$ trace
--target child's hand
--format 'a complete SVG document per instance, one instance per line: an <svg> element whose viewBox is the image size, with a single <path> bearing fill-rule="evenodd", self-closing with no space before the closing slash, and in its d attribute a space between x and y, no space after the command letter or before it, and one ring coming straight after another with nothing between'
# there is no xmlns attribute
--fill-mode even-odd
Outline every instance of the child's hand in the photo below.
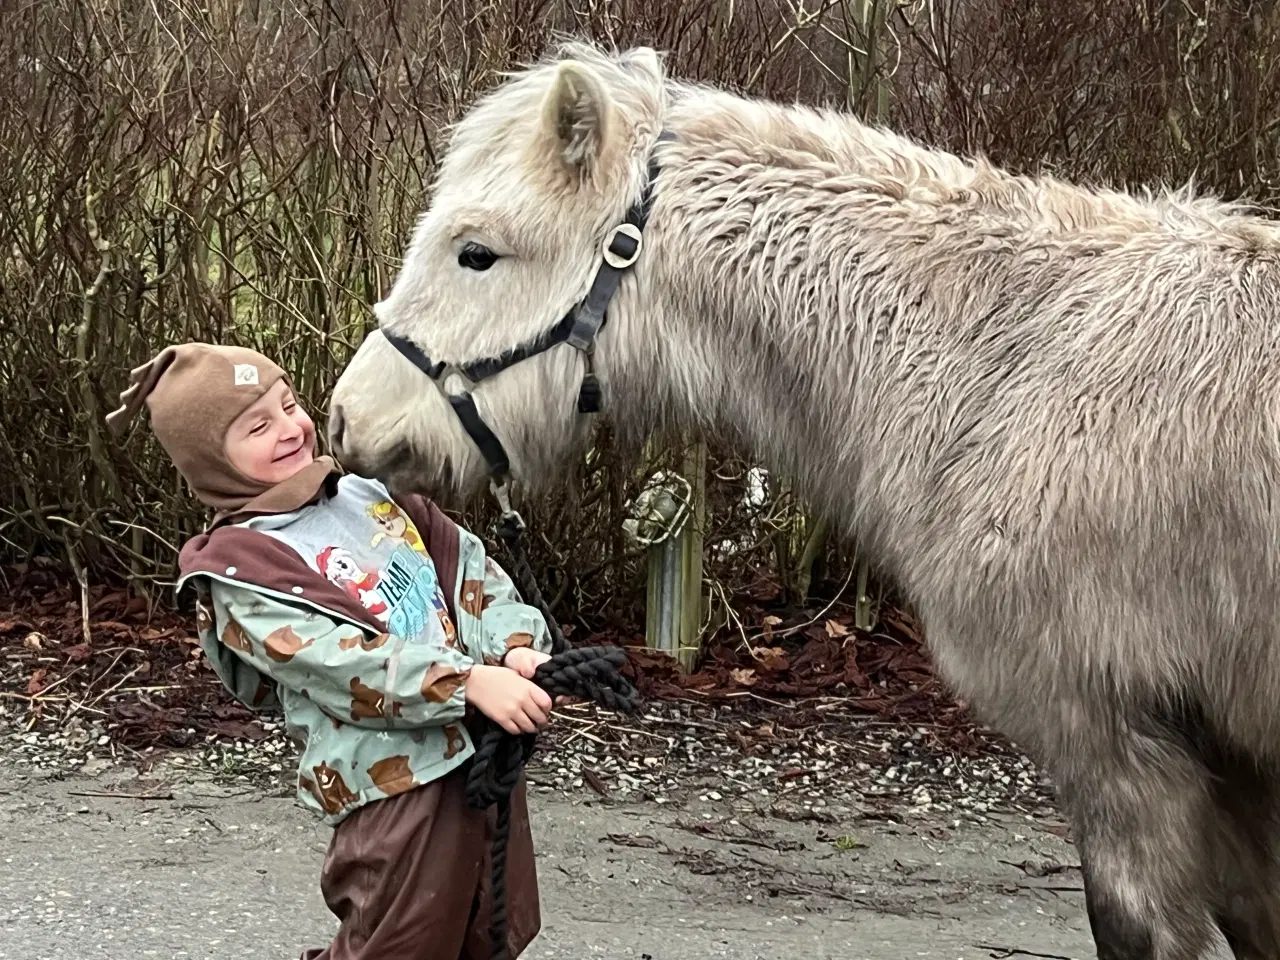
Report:
<svg viewBox="0 0 1280 960"><path fill-rule="evenodd" d="M532 680L538 666L551 659L549 654L539 652L530 647L521 646L510 649L503 658L502 665L518 673L526 679Z"/></svg>
<svg viewBox="0 0 1280 960"><path fill-rule="evenodd" d="M511 734L534 733L547 724L552 706L551 698L545 691L511 669L481 665L471 668L465 687L465 699Z"/></svg>
<svg viewBox="0 0 1280 960"><path fill-rule="evenodd" d="M530 647L515 647L508 651L503 660L503 666L516 672L527 679L532 679L538 666L551 659L551 655L537 651ZM570 697L563 695L556 698L554 702L554 706L561 706L572 701Z"/></svg>

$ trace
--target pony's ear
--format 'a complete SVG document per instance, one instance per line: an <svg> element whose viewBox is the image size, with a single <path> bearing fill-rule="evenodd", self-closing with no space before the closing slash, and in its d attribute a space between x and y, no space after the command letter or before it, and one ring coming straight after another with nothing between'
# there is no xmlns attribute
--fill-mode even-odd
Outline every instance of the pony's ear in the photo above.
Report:
<svg viewBox="0 0 1280 960"><path fill-rule="evenodd" d="M630 49L624 52L621 57L621 61L627 69L644 76L655 84L661 84L664 76L664 70L661 58L655 49L651 47L643 46Z"/></svg>
<svg viewBox="0 0 1280 960"><path fill-rule="evenodd" d="M589 178L594 172L604 150L614 122L613 102L592 68L576 61L565 61L560 64L542 106L542 122L559 162L569 171Z"/></svg>

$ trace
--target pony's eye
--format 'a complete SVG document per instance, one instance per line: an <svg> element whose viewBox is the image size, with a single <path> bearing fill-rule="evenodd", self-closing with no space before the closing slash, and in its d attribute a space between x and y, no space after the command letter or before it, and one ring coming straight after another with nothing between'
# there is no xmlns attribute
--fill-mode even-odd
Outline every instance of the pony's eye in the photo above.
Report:
<svg viewBox="0 0 1280 960"><path fill-rule="evenodd" d="M498 255L488 248L475 242L467 242L459 253L458 260L459 265L465 268L478 271L485 271L497 261Z"/></svg>

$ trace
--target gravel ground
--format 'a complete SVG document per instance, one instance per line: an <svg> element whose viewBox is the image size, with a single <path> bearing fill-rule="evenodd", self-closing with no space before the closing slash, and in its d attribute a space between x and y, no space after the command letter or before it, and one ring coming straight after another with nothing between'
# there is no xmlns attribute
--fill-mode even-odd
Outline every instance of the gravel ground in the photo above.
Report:
<svg viewBox="0 0 1280 960"><path fill-rule="evenodd" d="M527 770L544 897L544 930L526 957L769 960L793 957L898 960L921 957L1092 957L1074 852L1040 771L999 738L950 723L906 725L870 716L847 697L818 697L782 701L749 693L727 700L651 699L638 717L620 717L586 704L561 707ZM17 683L0 686L0 833L7 870L0 877L0 960L132 960L137 957L287 957L324 942L334 925L314 888L329 833L294 803L295 750L275 717L218 719L222 693L184 685L205 723L231 735L201 734L180 724L186 708L165 700L173 688L98 669L89 677L23 694ZM19 678L29 669L28 651L10 659Z"/></svg>
<svg viewBox="0 0 1280 960"><path fill-rule="evenodd" d="M1052 960L1093 957L1077 860L1046 783L1030 763L993 737L964 752L949 749L929 726L903 728L862 718L833 699L816 704L823 722L791 728L797 705L651 702L641 717L618 718L581 704L562 708L528 770L544 910L544 929L524 957L540 960L599 957L639 960L788 960L800 953L814 960L893 960L1037 957ZM133 960L146 957L258 959L296 957L302 948L324 944L335 926L317 892L317 876L330 834L292 800L293 748L271 720L249 738L209 738L183 749L138 751L115 741L110 718L90 715L34 722L18 698L0 701L0 960Z"/></svg>
<svg viewBox="0 0 1280 960"><path fill-rule="evenodd" d="M957 827L927 811L901 821L869 817L834 801L795 821L764 813L726 811L723 803L691 793L664 803L602 798L567 774L566 789L536 790L531 803L543 906L543 930L524 956L528 960L715 960L836 960L898 960L1092 956L1071 844L1016 815L989 814L986 824L963 819ZM4 871L0 873L0 960L135 960L139 958L277 960L325 943L335 926L319 896L316 881L330 833L290 800L253 785L256 775L209 771L196 753L172 755L140 774L132 765L90 760L72 772L37 770L0 751L5 761L0 785Z"/></svg>
<svg viewBox="0 0 1280 960"><path fill-rule="evenodd" d="M856 716L834 699L819 705L824 723L793 730L782 724L787 712L765 704L752 710L687 702L653 701L638 718L619 718L586 704L560 708L554 727L542 736L528 773L535 792L574 798L597 795L621 801L647 801L658 805L697 802L734 810L766 811L780 817L820 821L853 809L865 816L926 816L946 822L985 822L991 813L1014 814L1057 825L1050 785L1030 762L993 737L978 751L950 751L925 727L901 727ZM13 701L0 700L0 770L62 773L125 764L145 770L159 754L152 748L140 752L114 741L110 720L83 716L32 723ZM280 724L267 719L251 740L210 737L182 751L161 751L169 764L214 776L224 783L264 786L279 794L290 795L296 755Z"/></svg>
<svg viewBox="0 0 1280 960"><path fill-rule="evenodd" d="M1042 773L1004 741L978 727L935 678L917 627L900 613L874 638L852 630L844 616L825 609L789 625L756 609L761 635L709 649L703 669L685 678L643 651L628 652L648 701L638 717L619 717L585 704L560 708L527 770L544 905L544 930L526 956L551 960L591 957L697 960L980 958L1093 956L1075 853ZM232 702L212 675L186 621L119 592L93 588L86 595L38 577L0 611L0 960L132 960L139 957L285 957L328 940L334 926L315 885L330 833L294 801L295 752L276 716L253 716Z"/></svg>

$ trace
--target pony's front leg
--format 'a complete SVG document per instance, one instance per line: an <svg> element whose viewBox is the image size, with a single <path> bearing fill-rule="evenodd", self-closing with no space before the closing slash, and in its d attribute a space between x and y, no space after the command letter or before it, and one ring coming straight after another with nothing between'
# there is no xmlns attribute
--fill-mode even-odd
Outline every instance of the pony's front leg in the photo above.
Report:
<svg viewBox="0 0 1280 960"><path fill-rule="evenodd" d="M1099 960L1199 960L1214 940L1215 858L1207 843L1206 816L1214 815L1208 772L1200 761L1173 741L1136 734L1117 718L1096 717L1098 731L1127 731L1114 739L1100 738L1073 757L1070 770L1055 773L1064 807L1070 820L1081 860L1088 916Z"/></svg>

